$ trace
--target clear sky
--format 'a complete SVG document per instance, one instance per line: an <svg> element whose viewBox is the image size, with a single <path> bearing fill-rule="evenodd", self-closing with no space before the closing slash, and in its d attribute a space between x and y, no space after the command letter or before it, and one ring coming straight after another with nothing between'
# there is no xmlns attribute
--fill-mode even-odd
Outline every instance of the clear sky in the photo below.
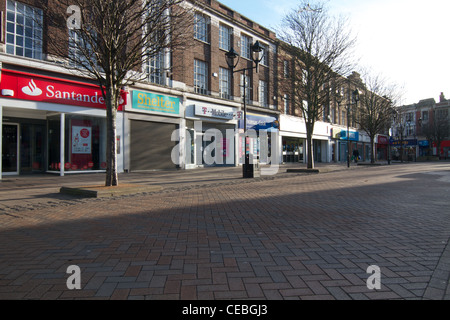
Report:
<svg viewBox="0 0 450 320"><path fill-rule="evenodd" d="M356 50L356 54L360 59L361 68L370 68L374 73L382 75L403 88L403 104L417 103L420 99L434 98L438 101L441 91L450 99L450 0L358 0L329 0L327 4L332 15L346 15L350 20L352 30L357 36L358 42ZM220 2L256 22L275 31L286 13L299 6L300 1L296 0L219 0Z"/></svg>

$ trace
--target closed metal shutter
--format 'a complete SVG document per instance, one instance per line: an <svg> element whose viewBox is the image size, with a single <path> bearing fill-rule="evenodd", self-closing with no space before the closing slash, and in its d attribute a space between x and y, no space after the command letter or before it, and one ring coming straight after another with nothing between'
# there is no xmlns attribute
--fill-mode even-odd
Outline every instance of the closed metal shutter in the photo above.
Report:
<svg viewBox="0 0 450 320"><path fill-rule="evenodd" d="M176 124L171 124L143 121L131 120L130 145L130 171L153 170L175 169L176 165L172 161L171 156L172 150L178 142L171 140L172 132L178 128Z"/></svg>

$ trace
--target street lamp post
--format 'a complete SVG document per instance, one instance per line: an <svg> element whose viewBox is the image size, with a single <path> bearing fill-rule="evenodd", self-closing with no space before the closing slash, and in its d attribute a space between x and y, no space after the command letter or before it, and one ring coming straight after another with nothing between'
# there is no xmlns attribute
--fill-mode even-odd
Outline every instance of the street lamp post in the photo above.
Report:
<svg viewBox="0 0 450 320"><path fill-rule="evenodd" d="M393 108L391 111L392 118L391 116L390 120L389 137L389 141L388 160L388 165L391 165L392 151L392 149L391 144L392 146L391 138L392 140L394 135L393 128L393 127L395 123L396 116L396 112Z"/></svg>
<svg viewBox="0 0 450 320"><path fill-rule="evenodd" d="M398 111L394 110L393 113L393 125L395 129L395 133L393 130L393 137L396 142L397 145L399 138L398 134L398 130L399 130L397 125ZM396 152L398 151L397 147L395 148Z"/></svg>
<svg viewBox="0 0 450 320"><path fill-rule="evenodd" d="M409 115L408 118L406 121L407 122L406 139L408 144L407 153L407 161L409 161L410 155L410 150L411 148L409 146L411 140L408 138L410 138L411 128L411 123L412 121Z"/></svg>
<svg viewBox="0 0 450 320"><path fill-rule="evenodd" d="M351 159L350 152L350 137L349 133L350 117L350 106L354 104L357 108L357 104L359 100L359 92L358 90L354 90L352 93L352 102L349 101L347 108L347 165L349 169L350 167L350 157Z"/></svg>
<svg viewBox="0 0 450 320"><path fill-rule="evenodd" d="M341 111L340 108L341 103L343 99L343 96L339 89L338 89L335 94L335 98L338 105L338 109L337 111L339 118L341 117L339 116ZM341 157L340 153L341 155L340 149L341 148L339 144L338 149L336 151L337 154L339 151L339 160L341 160L340 157Z"/></svg>
<svg viewBox="0 0 450 320"><path fill-rule="evenodd" d="M256 72L258 72L258 67L264 56L264 55L259 54L265 50L261 45L259 41L254 42L250 47L252 54L252 59L255 64L255 66L245 68L237 70L234 70L237 66L239 62L239 54L232 47L225 55L227 64L230 70L233 78L234 73L243 72L243 97L244 119L244 136L245 144L243 170L243 178L254 178L254 163L250 163L250 152L247 152L248 143L247 132L247 117L246 76L246 72L250 70L256 69Z"/></svg>
<svg viewBox="0 0 450 320"><path fill-rule="evenodd" d="M416 155L416 157L418 152L420 158L421 154L422 155L420 146L419 141L418 142L419 137L417 133L417 129L416 131L417 147L418 148ZM420 134L422 134L422 127L423 119L420 117L418 121L418 124L420 128Z"/></svg>

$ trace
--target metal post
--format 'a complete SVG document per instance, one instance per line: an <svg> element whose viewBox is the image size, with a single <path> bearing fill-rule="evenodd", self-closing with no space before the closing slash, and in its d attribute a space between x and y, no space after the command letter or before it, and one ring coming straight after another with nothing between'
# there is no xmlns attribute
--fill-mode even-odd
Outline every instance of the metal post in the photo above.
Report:
<svg viewBox="0 0 450 320"><path fill-rule="evenodd" d="M350 147L349 130L349 119L350 105L349 103L347 110L347 165L349 169L350 167Z"/></svg>
<svg viewBox="0 0 450 320"><path fill-rule="evenodd" d="M247 138L247 115L246 94L246 68L244 68L243 71L243 92L244 120L244 154L243 173L243 177L248 179L249 175L250 165L249 156L251 156L247 152L248 143Z"/></svg>
<svg viewBox="0 0 450 320"><path fill-rule="evenodd" d="M3 108L4 107L0 106L0 131L3 135L3 126L2 128L3 122ZM0 158L0 180L2 180L2 161ZM0 139L0 150L1 154L3 152L2 145L2 139Z"/></svg>
<svg viewBox="0 0 450 320"><path fill-rule="evenodd" d="M60 175L61 177L64 176L65 158L65 114L61 112L60 119L60 166Z"/></svg>

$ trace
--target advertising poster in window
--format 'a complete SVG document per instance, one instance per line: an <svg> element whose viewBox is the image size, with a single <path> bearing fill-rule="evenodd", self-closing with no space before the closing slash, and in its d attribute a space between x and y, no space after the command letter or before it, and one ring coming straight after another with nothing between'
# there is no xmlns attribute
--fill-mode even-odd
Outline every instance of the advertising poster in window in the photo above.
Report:
<svg viewBox="0 0 450 320"><path fill-rule="evenodd" d="M71 127L70 154L71 152L70 161L70 170L92 170L93 164L93 154L93 136L94 134L91 121L75 120L71 120Z"/></svg>
<svg viewBox="0 0 450 320"><path fill-rule="evenodd" d="M92 128L90 127L72 126L72 154L91 154L92 152L92 134L91 136Z"/></svg>

